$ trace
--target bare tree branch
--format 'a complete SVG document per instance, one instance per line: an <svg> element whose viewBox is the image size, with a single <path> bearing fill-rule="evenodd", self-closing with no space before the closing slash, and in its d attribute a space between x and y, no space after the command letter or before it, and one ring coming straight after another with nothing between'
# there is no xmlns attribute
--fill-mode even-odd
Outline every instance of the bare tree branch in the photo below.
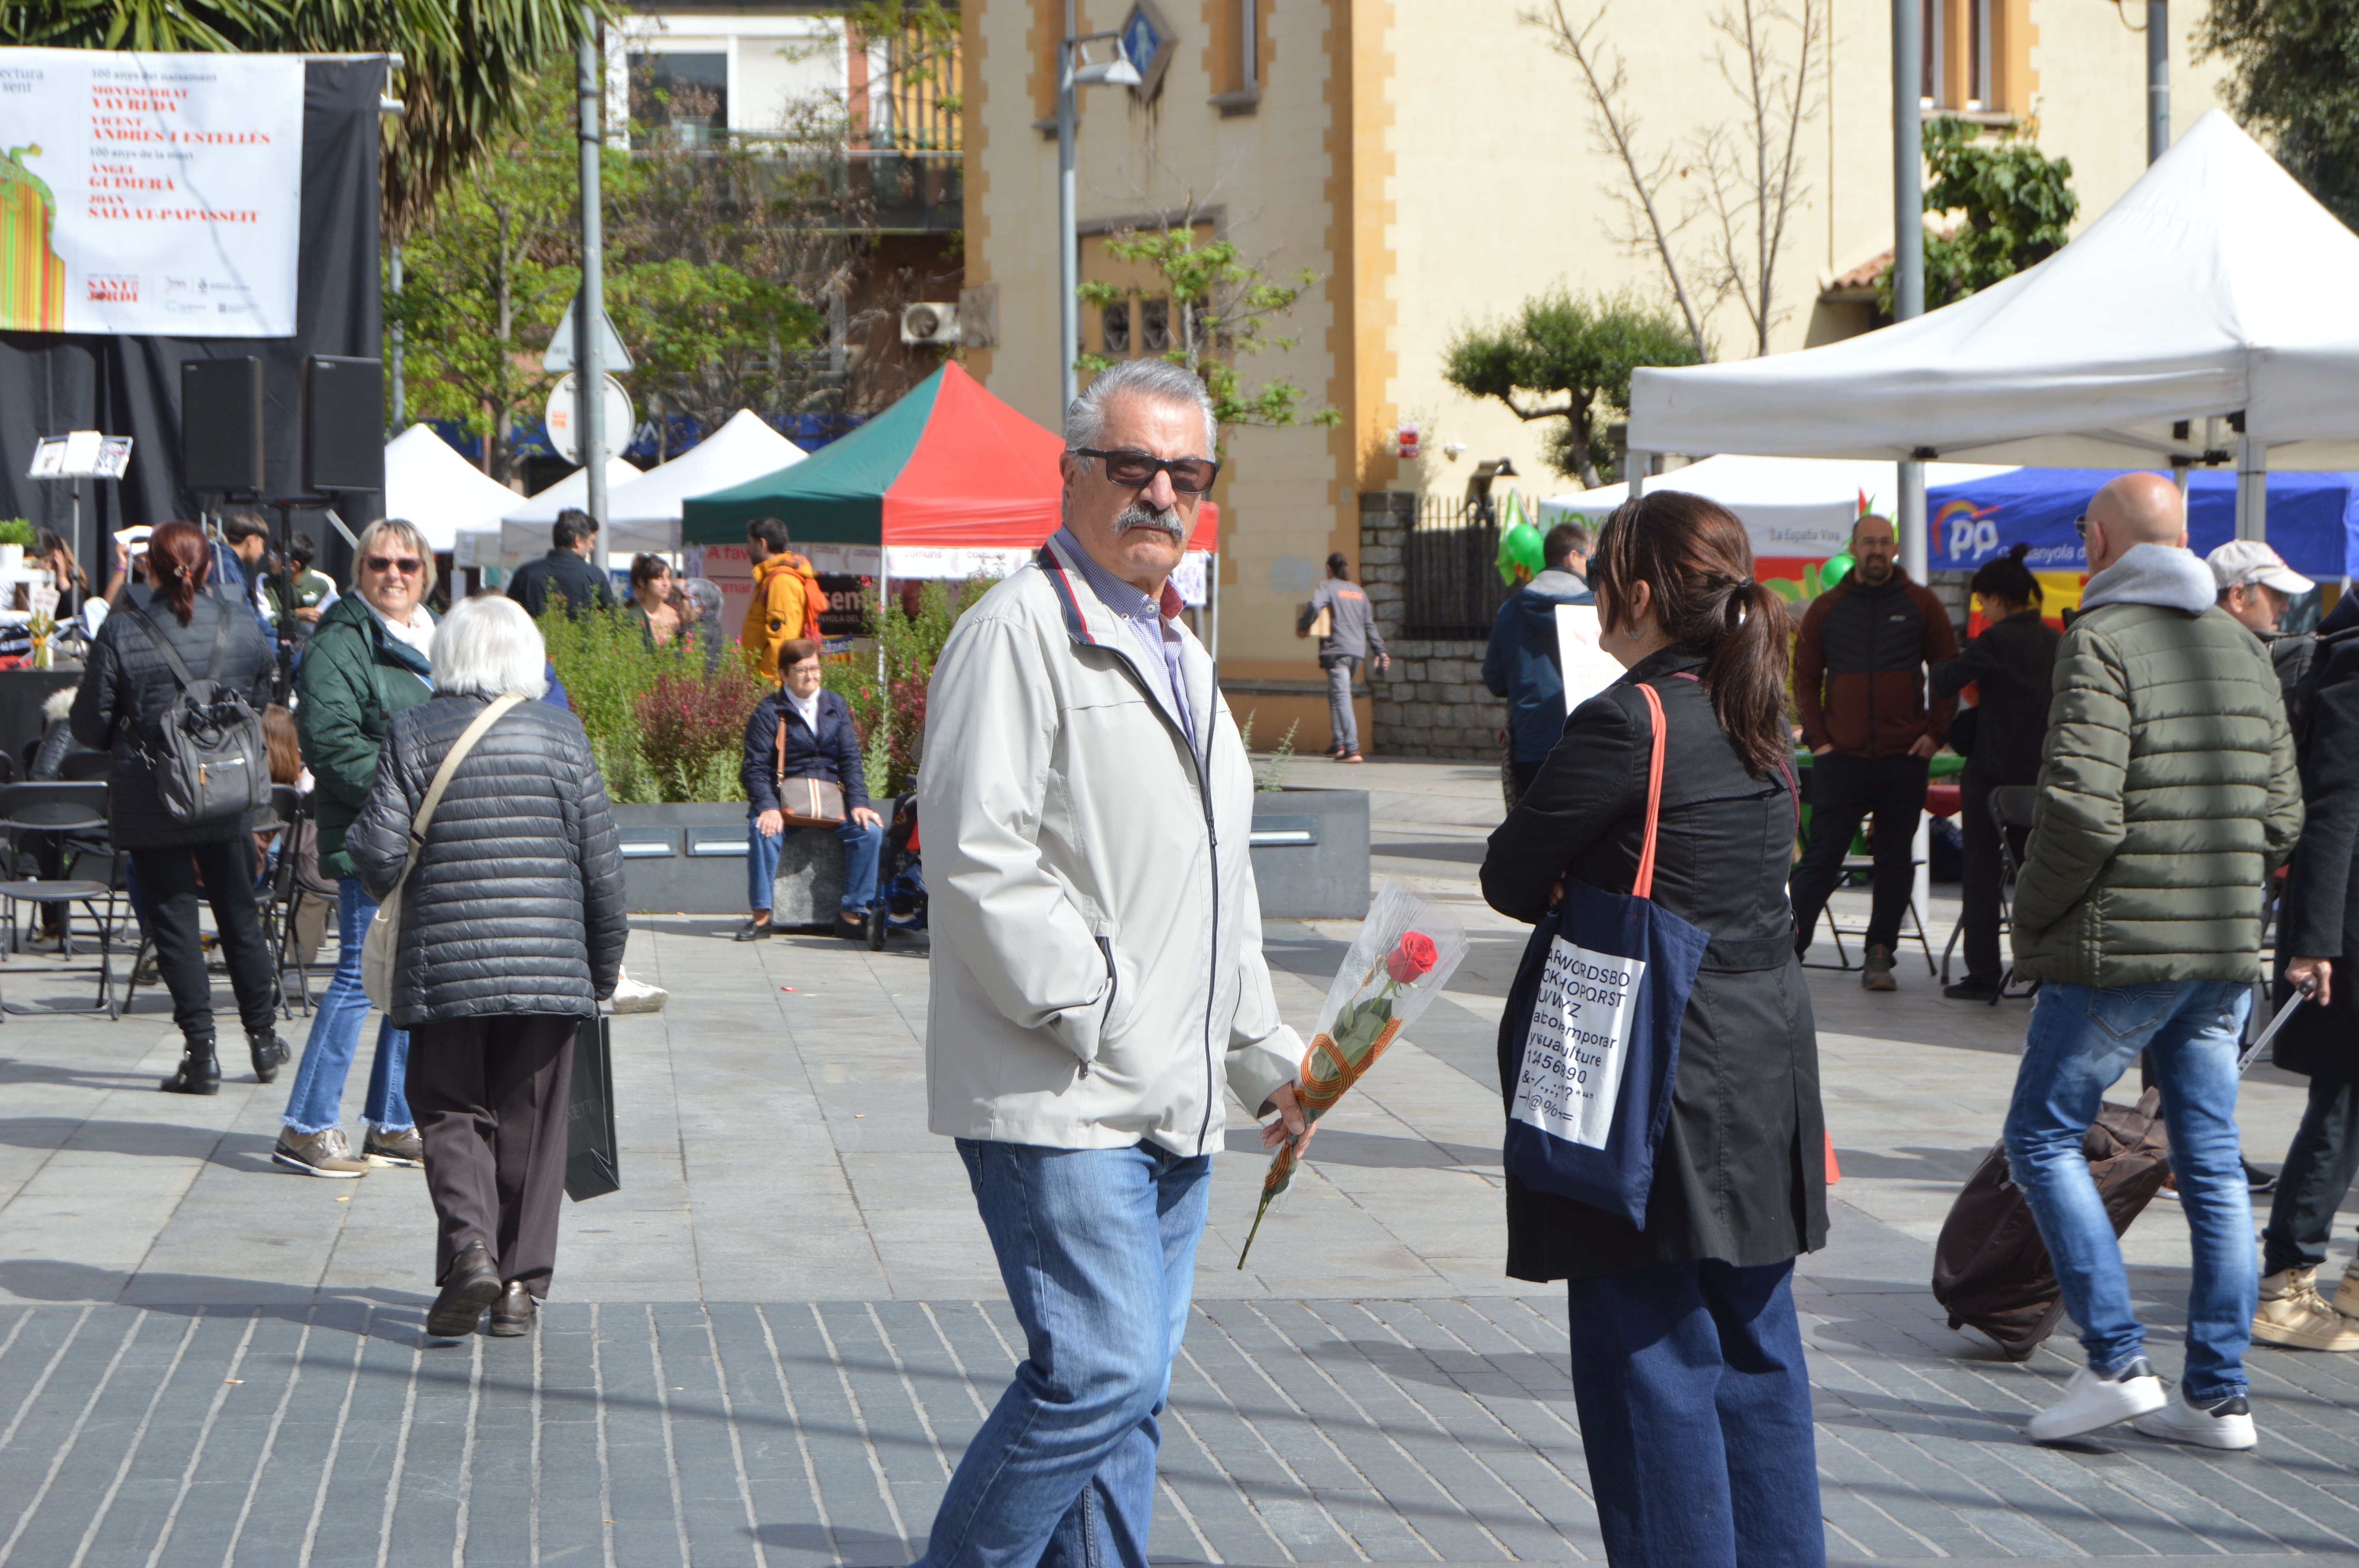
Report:
<svg viewBox="0 0 2359 1568"><path fill-rule="evenodd" d="M1609 57L1606 46L1594 40L1611 0L1602 0L1598 9L1581 27L1573 27L1561 0L1550 0L1549 10L1526 10L1519 19L1549 34L1551 49L1572 60L1581 72L1591 101L1594 129L1603 149L1621 158L1631 189L1616 194L1642 218L1652 245L1664 268L1699 356L1709 358L1701 319L1687 286L1671 240L1680 224L1665 225L1656 197L1669 162L1669 154L1658 160L1651 173L1642 170L1636 146L1637 122L1623 101L1627 73L1618 56ZM1642 237L1625 241L1645 249L1648 239Z"/></svg>
<svg viewBox="0 0 2359 1568"><path fill-rule="evenodd" d="M1715 219L1714 285L1737 296L1754 330L1757 353L1767 353L1770 330L1788 314L1777 305L1777 275L1788 223L1809 191L1799 179L1799 131L1819 107L1811 72L1822 70L1826 0L1799 0L1798 12L1774 0L1739 0L1739 8L1716 14L1712 25L1741 54L1734 64L1726 46L1715 54L1723 79L1744 106L1743 146L1724 126L1708 129L1697 140L1697 162L1704 173L1703 208ZM1790 28L1795 38L1791 68L1780 59L1774 33Z"/></svg>

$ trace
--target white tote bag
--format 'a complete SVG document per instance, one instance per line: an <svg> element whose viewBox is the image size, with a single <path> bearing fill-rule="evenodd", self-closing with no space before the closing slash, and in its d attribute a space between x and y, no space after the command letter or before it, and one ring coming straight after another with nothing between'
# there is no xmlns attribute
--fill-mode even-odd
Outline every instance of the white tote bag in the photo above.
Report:
<svg viewBox="0 0 2359 1568"><path fill-rule="evenodd" d="M402 873L390 893L378 905L364 937L362 953L362 979L367 999L379 1009L389 1010L393 1000L396 957L407 879L416 866L435 812L460 763L495 720L526 698L515 693L495 697L457 739L438 769L408 830L409 849Z"/></svg>

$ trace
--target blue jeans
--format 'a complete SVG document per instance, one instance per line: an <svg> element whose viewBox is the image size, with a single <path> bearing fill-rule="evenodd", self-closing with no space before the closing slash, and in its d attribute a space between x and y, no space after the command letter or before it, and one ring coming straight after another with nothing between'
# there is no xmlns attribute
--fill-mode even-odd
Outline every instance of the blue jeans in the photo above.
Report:
<svg viewBox="0 0 2359 1568"><path fill-rule="evenodd" d="M2256 1306L2257 1273L2249 1200L2234 1115L2238 1088L2236 1064L2252 988L2239 982L2197 980L2115 989L2049 981L2037 999L2004 1136L2014 1179L2024 1191L2058 1273L2066 1309L2080 1328L2091 1368L2111 1375L2144 1353L2145 1331L2136 1318L2116 1236L2095 1186L2082 1146L2106 1090L2146 1052L2161 1094L2179 1199L2191 1235L2192 1263L2183 1386L2190 1400L2204 1405L2247 1391L2241 1361Z"/></svg>
<svg viewBox="0 0 2359 1568"><path fill-rule="evenodd" d="M367 898L357 877L338 879L338 966L317 1006L283 1120L297 1134L314 1134L340 1125L342 1092L370 1004L363 987L361 968L364 939L377 905ZM381 1019L364 1114L366 1120L384 1131L406 1130L414 1124L402 1086L409 1035Z"/></svg>
<svg viewBox="0 0 2359 1568"><path fill-rule="evenodd" d="M957 1142L1027 1343L1027 1360L962 1455L931 1529L923 1568L1146 1568L1161 1414L1190 1304L1194 1258L1208 1210L1210 1157L1180 1157L1147 1142L1114 1150L1072 1150L961 1140Z"/></svg>
<svg viewBox="0 0 2359 1568"><path fill-rule="evenodd" d="M1691 1568L1822 1568L1825 1558L1810 1384L1791 1291L1792 1261L1747 1268L1709 1260L1670 1262L1569 1282L1571 1370L1583 1444L1609 1561L1619 1565L1678 1564Z"/></svg>
<svg viewBox="0 0 2359 1568"><path fill-rule="evenodd" d="M832 830L844 847L844 890L840 902L842 914L857 918L865 914L875 902L884 834L883 825L861 825L848 816ZM777 864L786 837L802 829L789 826L775 836L764 836L755 825L758 813L748 812L749 910L766 912L771 908Z"/></svg>

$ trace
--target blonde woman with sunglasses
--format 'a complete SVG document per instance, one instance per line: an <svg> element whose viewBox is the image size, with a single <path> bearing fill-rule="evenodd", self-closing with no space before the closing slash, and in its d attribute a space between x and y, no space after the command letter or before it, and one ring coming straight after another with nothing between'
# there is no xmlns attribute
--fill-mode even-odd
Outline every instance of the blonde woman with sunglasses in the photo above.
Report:
<svg viewBox="0 0 2359 1568"><path fill-rule="evenodd" d="M406 521L386 518L362 532L355 551L353 589L322 612L306 645L299 671L297 715L303 761L313 773L318 854L321 871L337 881L339 954L336 969L316 1011L272 1158L282 1168L313 1176L350 1178L364 1175L372 1166L422 1164L422 1149L403 1089L408 1035L381 1020L364 1115L367 1129L355 1156L340 1122L342 1094L369 1007L359 973L362 940L375 910L344 849L345 833L369 795L390 718L429 696L429 648L436 622L424 602L437 579L432 552L418 529Z"/></svg>

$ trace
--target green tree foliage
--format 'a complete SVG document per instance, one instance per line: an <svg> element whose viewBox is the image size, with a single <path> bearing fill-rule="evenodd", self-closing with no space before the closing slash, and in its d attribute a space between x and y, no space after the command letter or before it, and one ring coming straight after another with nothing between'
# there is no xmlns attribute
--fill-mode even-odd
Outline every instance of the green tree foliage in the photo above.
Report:
<svg viewBox="0 0 2359 1568"><path fill-rule="evenodd" d="M1498 399L1522 420L1560 420L1548 434L1549 459L1559 472L1592 488L1608 481L1614 458L1604 429L1612 412L1626 409L1632 373L1637 367L1694 364L1702 358L1680 319L1625 296L1589 301L1560 289L1527 300L1515 319L1462 330L1445 349L1443 375L1453 386L1471 396Z"/></svg>
<svg viewBox="0 0 2359 1568"><path fill-rule="evenodd" d="M571 79L571 60L586 16L580 0L14 0L0 6L0 44L169 52L398 52L404 59L391 87L405 111L386 135L382 201L388 233L399 234L456 178L517 126L537 73ZM606 15L608 0L591 0L590 14Z"/></svg>
<svg viewBox="0 0 2359 1568"><path fill-rule="evenodd" d="M1282 375L1250 387L1237 367L1243 358L1266 351L1288 351L1299 341L1272 330L1321 276L1306 268L1290 282L1277 281L1225 239L1197 240L1192 210L1162 230L1126 230L1107 239L1104 251L1115 260L1145 265L1158 281L1152 287L1125 287L1087 281L1077 290L1082 304L1093 310L1137 298L1161 312L1161 339L1141 346L1197 373L1206 383L1219 426L1281 427L1305 422L1327 427L1340 422L1341 415L1331 407L1304 412L1302 389ZM1076 363L1083 372L1101 372L1115 362L1103 355L1082 354ZM1140 311L1142 337L1150 337L1146 311Z"/></svg>
<svg viewBox="0 0 2359 1568"><path fill-rule="evenodd" d="M2223 54L2234 63L2227 100L2241 124L2271 140L2276 157L2306 189L2349 227L2359 228L2359 0L2213 0L2195 40L2202 56Z"/></svg>
<svg viewBox="0 0 2359 1568"><path fill-rule="evenodd" d="M1962 298L2043 260L2065 244L2078 205L2069 159L2046 157L2028 137L2013 134L1984 135L1978 127L1951 117L1928 121L1923 143L1930 180L1923 195L1926 212L1962 211L1964 223L1946 237L1928 229L1924 242L1925 295L1929 309ZM1888 266L1877 278L1878 307L1888 315L1892 307L1892 270Z"/></svg>
<svg viewBox="0 0 2359 1568"><path fill-rule="evenodd" d="M810 211L804 194L824 181L821 173L749 147L705 150L660 146L604 160L602 174L607 308L636 363L623 379L640 405L691 415L712 429L738 407L779 406L799 350L820 335L824 321L792 272L811 265L832 272L847 240L829 213ZM506 478L515 420L530 416L554 380L539 369L538 355L580 286L579 184L571 89L553 77L530 89L527 120L482 164L451 187L405 243L403 287L386 292L386 330L403 330L412 414L459 421L493 441L490 472Z"/></svg>

